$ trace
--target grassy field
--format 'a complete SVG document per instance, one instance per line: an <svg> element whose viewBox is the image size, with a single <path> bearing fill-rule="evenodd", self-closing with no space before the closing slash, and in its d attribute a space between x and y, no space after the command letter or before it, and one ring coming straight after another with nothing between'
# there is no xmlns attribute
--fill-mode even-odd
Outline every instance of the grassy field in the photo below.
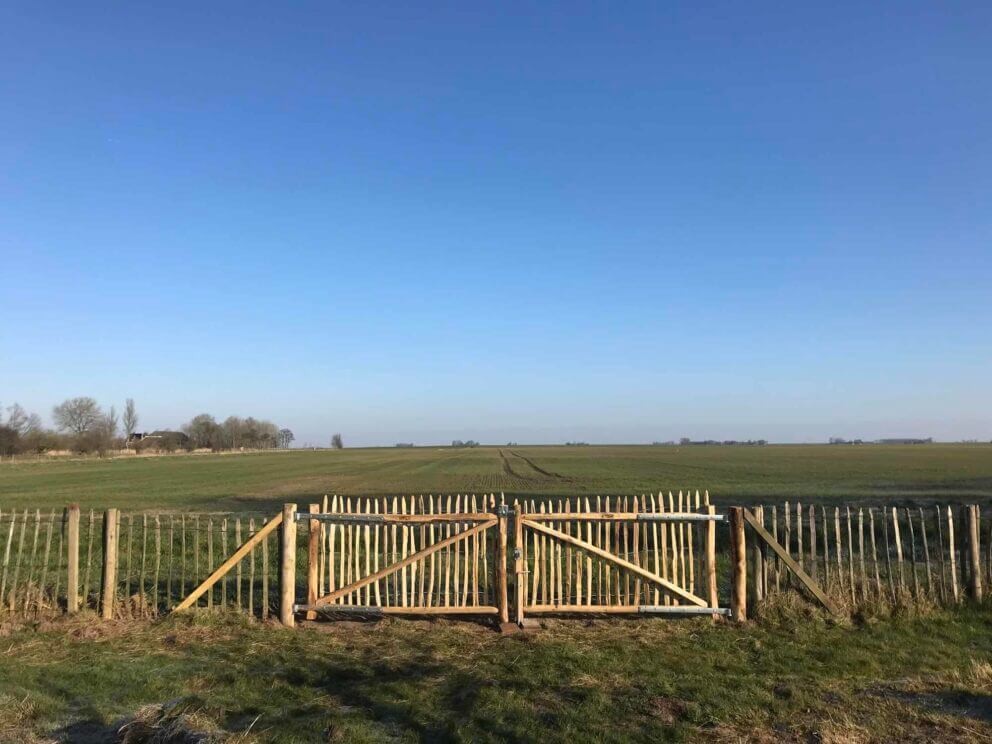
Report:
<svg viewBox="0 0 992 744"><path fill-rule="evenodd" d="M573 742L699 740L736 741L990 741L992 735L992 630L987 609L893 619L856 628L832 625L815 616L798 626L768 620L743 629L704 621L554 622L534 635L503 637L468 623L388 621L375 626L336 625L289 630L215 616L175 616L155 625L93 624L84 618L17 632L4 639L0 661L0 741L112 741L121 721L145 705L171 703L173 715L186 714L190 727L226 732L231 741L568 741Z"/></svg>
<svg viewBox="0 0 992 744"><path fill-rule="evenodd" d="M871 741L992 741L992 606L833 623L795 594L785 594L760 609L763 617L744 628L698 620L550 621L534 635L504 637L471 622L386 621L373 624L324 624L293 630L207 612L149 622L100 622L90 615L57 621L0 624L0 742L116 742L120 726L144 706L167 706L168 725L216 731L223 741L644 741L648 740ZM708 488L718 503L799 499L806 501L988 501L992 495L992 445L934 445L901 447L551 447L386 449L0 463L0 510L26 506L57 507L72 501L95 508L273 511L284 501L307 503L326 493L371 494L504 491L509 495L630 494L662 489ZM155 720L152 707L140 719Z"/></svg>
<svg viewBox="0 0 992 744"><path fill-rule="evenodd" d="M289 500L305 504L326 493L371 494L446 493L504 491L507 495L628 494L683 488L707 488L718 503L768 501L785 499L885 501L930 500L988 502L992 497L992 445L842 446L776 445L761 447L666 447L634 446L372 449L333 451L299 451L229 455L179 455L163 457L0 462L0 508L32 506L57 507L73 501L87 507L178 509L270 510Z"/></svg>

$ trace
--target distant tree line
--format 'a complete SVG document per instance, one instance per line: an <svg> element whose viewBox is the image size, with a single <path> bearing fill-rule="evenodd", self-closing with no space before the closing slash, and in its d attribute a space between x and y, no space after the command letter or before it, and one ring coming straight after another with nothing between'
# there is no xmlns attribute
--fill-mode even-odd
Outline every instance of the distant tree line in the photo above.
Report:
<svg viewBox="0 0 992 744"><path fill-rule="evenodd" d="M465 441L459 440L453 440L450 447L476 447L480 446L478 441L473 440L469 440Z"/></svg>
<svg viewBox="0 0 992 744"><path fill-rule="evenodd" d="M222 422L218 422L212 415L204 413L196 416L180 429L188 438L187 449L197 449L208 448L215 452L227 450L288 448L295 439L293 432L287 428L280 428L270 421L256 419L252 417L243 418L231 415Z"/></svg>
<svg viewBox="0 0 992 744"><path fill-rule="evenodd" d="M76 397L64 401L51 409L54 428L45 427L37 414L27 412L17 403L0 410L0 456L7 457L20 454L41 454L54 451L70 451L82 454L104 454L110 451L126 449L172 452L181 449L208 448L212 450L288 448L294 440L293 431L281 428L269 421L232 416L219 423L209 414L199 414L178 431L160 430L144 433L138 432L139 419L134 400L127 398L121 416L114 405L105 411L92 397Z"/></svg>

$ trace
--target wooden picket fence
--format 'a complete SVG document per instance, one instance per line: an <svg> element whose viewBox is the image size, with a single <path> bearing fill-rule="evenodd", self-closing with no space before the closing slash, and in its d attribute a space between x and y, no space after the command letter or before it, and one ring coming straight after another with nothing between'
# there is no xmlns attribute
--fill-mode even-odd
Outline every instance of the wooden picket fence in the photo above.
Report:
<svg viewBox="0 0 992 744"><path fill-rule="evenodd" d="M790 504L751 507L750 519L762 526L783 549L834 602L851 613L871 604L904 605L915 603L953 605L967 598L982 600L983 586L992 576L992 519L986 520L984 552L981 539L983 529L980 509L977 505L887 506L838 506ZM797 586L795 576L761 539L752 542L747 571L747 595L754 603Z"/></svg>
<svg viewBox="0 0 992 744"><path fill-rule="evenodd" d="M968 598L979 600L992 572L992 518L984 524L978 506L833 506L786 503L717 512L706 492L683 492L624 497L579 497L509 501L497 494L393 497L328 497L302 511L289 504L278 514L140 513L20 510L0 512L0 617L39 617L91 607L106 617L154 617L174 609L224 609L294 624L296 618L391 615L478 615L523 624L531 616L554 614L566 616L629 614L747 616L749 609L784 591L800 591L833 612L852 613L872 604L954 604Z"/></svg>

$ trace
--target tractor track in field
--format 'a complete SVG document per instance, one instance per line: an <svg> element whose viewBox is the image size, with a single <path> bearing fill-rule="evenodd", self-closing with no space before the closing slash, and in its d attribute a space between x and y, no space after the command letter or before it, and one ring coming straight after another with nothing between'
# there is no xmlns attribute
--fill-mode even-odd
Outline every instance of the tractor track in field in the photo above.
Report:
<svg viewBox="0 0 992 744"><path fill-rule="evenodd" d="M502 460L504 473L508 476L522 480L531 482L549 480L556 480L562 482L571 482L571 479L558 473L544 469L536 464L529 458L511 449L509 453L525 463L527 467L537 474L537 477L523 474L514 469L510 460L502 450L498 450Z"/></svg>

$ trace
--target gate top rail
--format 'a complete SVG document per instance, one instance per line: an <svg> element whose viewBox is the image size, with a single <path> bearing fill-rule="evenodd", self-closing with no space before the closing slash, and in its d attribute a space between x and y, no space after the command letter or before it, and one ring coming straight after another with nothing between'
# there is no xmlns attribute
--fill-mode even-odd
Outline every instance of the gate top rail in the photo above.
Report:
<svg viewBox="0 0 992 744"><path fill-rule="evenodd" d="M521 518L525 521L538 522L600 521L676 522L719 522L726 521L726 515L689 512L669 512L665 513L643 512L599 512L571 513L567 512L537 513L530 512L521 514Z"/></svg>
<svg viewBox="0 0 992 744"><path fill-rule="evenodd" d="M450 513L436 514L361 514L353 513L295 512L295 521L317 521L337 523L384 524L416 524L440 522L462 523L487 522L497 522L496 514L481 512Z"/></svg>

